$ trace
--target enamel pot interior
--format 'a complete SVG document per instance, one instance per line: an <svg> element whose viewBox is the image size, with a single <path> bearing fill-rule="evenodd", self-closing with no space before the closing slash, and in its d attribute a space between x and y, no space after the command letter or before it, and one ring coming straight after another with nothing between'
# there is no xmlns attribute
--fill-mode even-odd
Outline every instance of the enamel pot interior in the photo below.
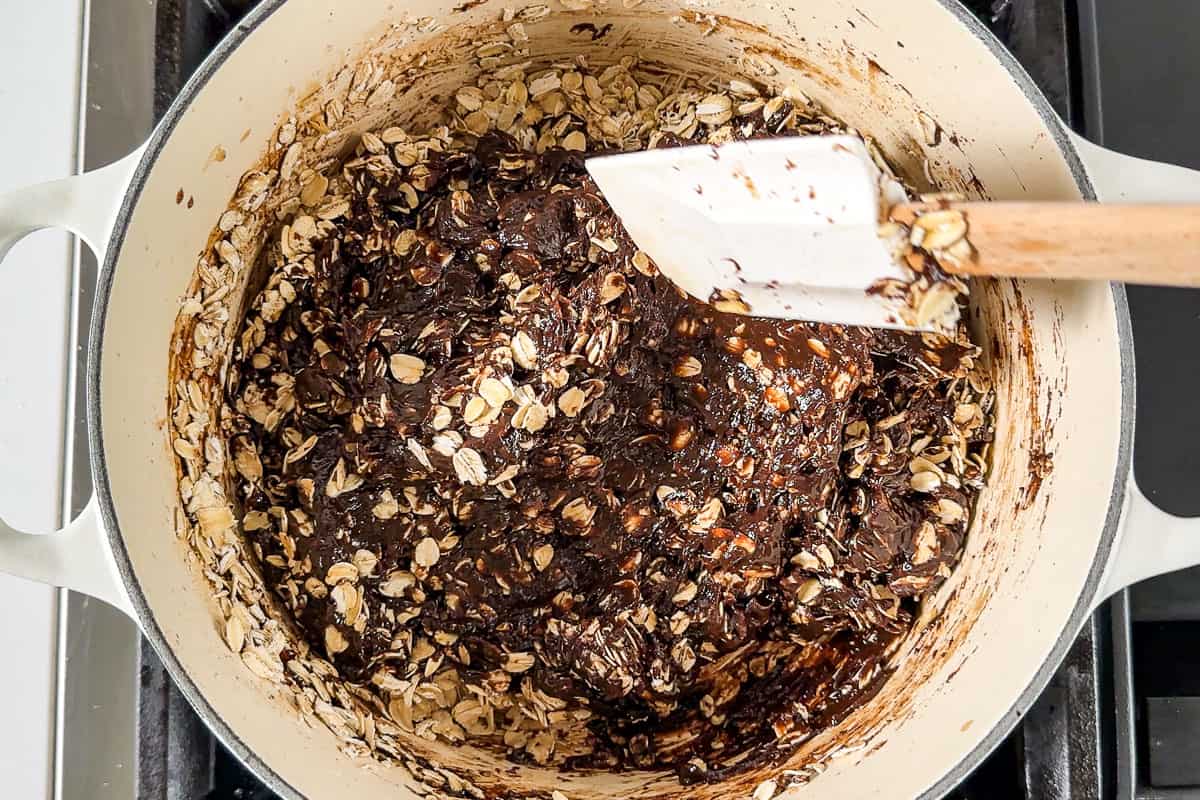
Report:
<svg viewBox="0 0 1200 800"><path fill-rule="evenodd" d="M240 757L287 796L413 799L419 787L410 774L391 763L368 769L339 751L339 741L325 726L302 723L283 688L259 679L225 646L211 591L198 563L175 532L179 506L177 473L167 427L168 348L178 309L214 226L245 172L261 159L277 127L301 100L367 53L381 66L422 62L419 79L400 82L394 96L359 124L419 120L473 70L470 52L500 26L503 2L291 0L265 3L201 71L156 134L122 213L123 234L104 271L90 388L97 480L117 558L148 636L205 720ZM962 564L928 607L895 673L880 693L838 727L804 745L790 766L818 763L821 773L790 795L828 798L903 797L941 789L1009 728L1080 622L1111 544L1114 487L1124 459L1122 299L1106 283L977 283L971 312L996 378L998 417L990 486L981 497ZM901 3L884 0L728 0L711 6L712 19L670 0L650 0L627 10L617 1L587 13L562 10L527 25L535 60L552 61L583 53L599 65L633 52L677 70L734 76L767 63L776 74L754 77L781 87L793 82L841 118L874 136L893 163L920 183L924 164L941 187L1001 199L1075 199L1081 195L1081 174L1044 102L964 14L931 0ZM646 773L571 775L509 763L491 753L413 739L412 750L468 776L491 793L564 791L570 798L743 797L770 772L750 773L728 784L681 789L670 775ZM614 26L600 42L568 30L580 20ZM937 146L926 143L930 119L942 129ZM418 17L439 23L391 26Z"/></svg>

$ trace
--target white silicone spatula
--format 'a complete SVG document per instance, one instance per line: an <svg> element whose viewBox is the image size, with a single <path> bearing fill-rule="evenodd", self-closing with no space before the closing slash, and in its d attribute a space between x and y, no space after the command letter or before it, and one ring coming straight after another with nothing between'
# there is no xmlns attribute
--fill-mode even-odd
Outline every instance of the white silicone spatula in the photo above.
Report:
<svg viewBox="0 0 1200 800"><path fill-rule="evenodd" d="M905 217L905 191L877 168L860 139L847 136L809 136L735 142L722 145L669 148L588 159L587 168L633 238L667 277L693 296L706 301L722 290L735 290L754 315L894 328L916 327L898 312L897 301L872 290L882 279L908 280L913 277L880 232L888 212ZM954 274L1071 279L1102 279L1165 285L1200 286L1200 206L1122 206L1085 203L971 203L951 203L967 223L972 257L941 265Z"/></svg>

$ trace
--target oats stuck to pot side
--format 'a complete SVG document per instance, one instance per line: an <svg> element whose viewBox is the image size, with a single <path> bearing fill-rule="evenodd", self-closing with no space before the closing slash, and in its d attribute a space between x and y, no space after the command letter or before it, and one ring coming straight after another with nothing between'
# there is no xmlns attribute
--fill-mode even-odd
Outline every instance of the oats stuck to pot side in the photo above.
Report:
<svg viewBox="0 0 1200 800"><path fill-rule="evenodd" d="M992 394L965 330L954 339L744 317L682 297L635 247L582 168L585 152L845 130L795 89L776 94L746 79L700 84L642 69L632 58L597 69L580 60L545 70L501 62L525 34L514 19L508 42L481 47L482 77L452 94L442 127L416 132L388 126L364 134L346 161L304 168L288 143L276 177L296 185L258 259L266 281L237 328L226 385L180 382L173 418L194 545L207 553L216 582L229 586L223 637L257 675L296 682L300 708L354 741L395 756L397 733L491 745L517 761L603 767L674 767L684 781L715 780L777 758L837 721L877 689L922 597L951 574L987 464ZM930 252L951 247L952 220L912 220L910 258L919 275L937 275ZM215 304L199 297L186 308L203 373L230 317L207 318ZM288 637L245 588L273 592L293 614L304 652L285 648ZM239 259L238 215L222 221L216 258L227 267ZM272 177L245 179L234 216L253 211ZM210 431L212 392L225 391L221 430L231 464ZM959 300L933 282L922 287L930 315ZM235 535L223 477L231 474L244 541ZM386 89L354 75L348 86L367 100Z"/></svg>

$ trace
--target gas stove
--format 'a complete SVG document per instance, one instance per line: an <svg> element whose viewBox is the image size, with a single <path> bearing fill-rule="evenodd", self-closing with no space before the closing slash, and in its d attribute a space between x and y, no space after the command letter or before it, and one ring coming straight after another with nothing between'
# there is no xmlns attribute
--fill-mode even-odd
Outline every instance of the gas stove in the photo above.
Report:
<svg viewBox="0 0 1200 800"><path fill-rule="evenodd" d="M1200 799L1200 758L1194 757L1200 737L1200 571L1192 570L1148 581L1118 595L1087 623L1058 673L1015 731L951 797L961 800ZM1200 167L1200 108L1191 95L1200 78L1200 57L1189 38L1200 26L1200 5L1191 0L963 0L1015 54L1066 120L1094 140L1128 153ZM64 668L58 797L123 800L267 800L275 797L228 755L196 718L150 650L129 625L104 606L71 597L66 616L72 657ZM256 3L252 0L94 0L90 5L84 167L104 164L138 144L207 52ZM1139 379L1135 468L1144 491L1166 510L1183 515L1200 515L1200 427L1189 400L1200 385L1200 351L1181 344L1200 340L1200 291L1130 288L1129 295L1135 333ZM76 458L68 486L77 505L88 497L86 459ZM80 317L85 317L95 265L85 260L79 270Z"/></svg>

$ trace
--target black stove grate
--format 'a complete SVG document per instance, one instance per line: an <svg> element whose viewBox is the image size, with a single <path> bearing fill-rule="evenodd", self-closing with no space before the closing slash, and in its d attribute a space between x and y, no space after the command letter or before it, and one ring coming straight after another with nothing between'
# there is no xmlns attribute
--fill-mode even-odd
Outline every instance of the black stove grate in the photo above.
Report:
<svg viewBox="0 0 1200 800"><path fill-rule="evenodd" d="M1200 798L1200 778L1200 707L1200 658L1200 648L1174 665L1172 649L1181 640L1200 641L1200 573L1151 581L1117 600L1090 620L1051 683L1014 732L951 797L957 800L1043 800ZM1142 119L1153 98L1131 86L1127 53L1154 48L1154 56L1137 64L1157 74L1136 76L1143 85L1160 79L1182 91L1199 83L1200 62L1185 37L1200 26L1200 5L1191 0L1162 0L1148 5L1122 0L962 0L1014 53L1062 116L1074 126L1132 152L1200 165L1200 145L1177 129L1169 136L1170 117L1149 129ZM1140 367L1139 408L1154 408L1155 420L1138 422L1150 439L1139 451L1138 472L1151 479L1150 491L1178 509L1198 510L1197 493L1187 491L1200 473L1199 447L1181 448L1174 436L1186 428L1194 445L1200 444L1196 419L1177 398L1194 396L1196 385L1179 386L1181 370L1170 342L1200 340L1200 294L1136 290L1131 292ZM275 797L213 740L167 677L149 647L142 646L137 771L139 800L271 800ZM155 71L155 113L160 116L198 63L257 0L158 0ZM1189 380L1200 382L1200 354L1193 354ZM1188 120L1200 123L1200 105L1190 104ZM1132 104L1142 116L1122 116L1122 104Z"/></svg>

